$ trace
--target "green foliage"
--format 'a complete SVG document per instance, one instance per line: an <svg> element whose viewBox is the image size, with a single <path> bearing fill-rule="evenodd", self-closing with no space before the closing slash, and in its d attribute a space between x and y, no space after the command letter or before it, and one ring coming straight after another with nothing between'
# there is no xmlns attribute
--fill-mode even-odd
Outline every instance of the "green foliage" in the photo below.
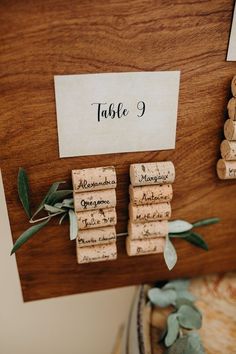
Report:
<svg viewBox="0 0 236 354"><path fill-rule="evenodd" d="M206 226L218 223L220 220L221 219L215 217L213 218L209 218L200 220L193 223L193 227L199 227Z"/></svg>
<svg viewBox="0 0 236 354"><path fill-rule="evenodd" d="M72 240L76 239L78 232L78 226L77 217L75 213L71 208L69 211L70 228L70 240Z"/></svg>
<svg viewBox="0 0 236 354"><path fill-rule="evenodd" d="M185 240L196 246L201 248L207 251L209 249L207 244L201 235L197 233L193 232L192 232L189 236L185 237Z"/></svg>
<svg viewBox="0 0 236 354"><path fill-rule="evenodd" d="M152 304L161 308L164 308L170 305L174 305L177 297L176 291L171 289L167 289L153 288L148 291L148 297Z"/></svg>
<svg viewBox="0 0 236 354"><path fill-rule="evenodd" d="M175 248L170 240L168 235L167 234L164 249L164 256L165 262L169 270L173 269L177 261L177 254Z"/></svg>
<svg viewBox="0 0 236 354"><path fill-rule="evenodd" d="M60 184L66 183L63 181L61 182L56 182L52 184L45 196L39 205L34 214L32 218L37 215L40 211L44 209L44 205L47 204L51 204L48 201L48 200L52 193L54 193L59 188Z"/></svg>
<svg viewBox="0 0 236 354"><path fill-rule="evenodd" d="M188 344L188 336L186 335L187 336L180 337L175 341L173 345L169 347L165 354L184 354ZM190 354L189 352L188 354Z"/></svg>
<svg viewBox="0 0 236 354"><path fill-rule="evenodd" d="M202 319L200 313L193 308L193 307L185 304L179 307L177 314L179 322L179 323L183 328L190 329L198 329L200 328L202 323Z"/></svg>
<svg viewBox="0 0 236 354"><path fill-rule="evenodd" d="M19 168L17 184L18 188L18 194L24 209L26 213L29 218L31 217L31 212L29 198L29 185L28 178L26 172L23 168Z"/></svg>
<svg viewBox="0 0 236 354"><path fill-rule="evenodd" d="M188 222L183 220L179 220L169 221L168 225L169 229L168 237L166 237L166 241L164 251L164 258L167 266L169 270L173 269L177 261L177 254L173 244L170 241L171 238L182 238L188 242L195 246L203 249L206 251L208 250L208 246L204 239L200 234L193 231L194 227L208 226L219 222L221 220L218 218L209 218L197 221L192 224L188 223Z"/></svg>
<svg viewBox="0 0 236 354"><path fill-rule="evenodd" d="M162 289L173 289L177 291L180 291L187 290L187 289L189 285L189 280L185 279L180 279L176 280L172 280L168 282L168 283L164 285Z"/></svg>
<svg viewBox="0 0 236 354"><path fill-rule="evenodd" d="M193 227L193 225L186 221L182 220L176 220L172 221L169 221L168 225L169 227L169 233L181 233L186 232L192 229Z"/></svg>
<svg viewBox="0 0 236 354"><path fill-rule="evenodd" d="M57 182L53 183L37 208L35 212L31 218L31 213L29 199L29 186L28 179L26 171L20 167L18 175L18 191L19 197L26 213L30 219L29 223L33 224L36 223L36 225L32 226L21 235L20 236L15 243L11 252L11 254L15 253L18 249L34 235L44 227L52 218L56 216L60 216L59 224L61 224L64 219L69 215L70 227L70 239L72 240L76 238L78 229L77 222L77 218L74 209L73 198L65 199L67 197L71 196L73 192L72 190L58 190L61 184L66 182ZM36 220L35 219L36 215L41 214L41 212L45 212L47 215Z"/></svg>
<svg viewBox="0 0 236 354"><path fill-rule="evenodd" d="M47 224L49 220L47 220L31 227L24 232L17 240L14 245L11 252L11 256L14 253L27 241L35 234L40 230Z"/></svg>
<svg viewBox="0 0 236 354"><path fill-rule="evenodd" d="M166 329L163 334L162 340L167 348L166 354L203 354L204 352L199 335L191 330L196 330L200 328L202 324L202 315L198 308L194 305L195 297L188 291L189 281L184 279L182 280L178 280L170 281L161 288L151 288L148 292L148 297L152 305L163 308L172 306L173 310L168 316Z"/></svg>
<svg viewBox="0 0 236 354"><path fill-rule="evenodd" d="M177 314L174 313L170 315L169 316L167 320L167 334L164 341L166 346L167 347L171 346L176 340L178 336L180 326L178 321Z"/></svg>

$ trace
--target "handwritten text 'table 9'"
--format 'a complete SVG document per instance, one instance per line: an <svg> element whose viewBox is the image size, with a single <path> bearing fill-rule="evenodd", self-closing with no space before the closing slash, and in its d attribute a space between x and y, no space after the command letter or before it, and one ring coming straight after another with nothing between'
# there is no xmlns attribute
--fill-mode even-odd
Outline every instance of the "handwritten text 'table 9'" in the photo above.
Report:
<svg viewBox="0 0 236 354"><path fill-rule="evenodd" d="M108 119L108 118L112 119L119 118L123 118L129 115L130 111L126 108L124 106L122 102L118 103L119 104L109 103L111 104L105 103L100 103L96 102L98 103L93 103L90 105L95 105L97 110L97 119L99 123L103 118ZM136 107L135 106L136 112L134 113L138 116L136 117L141 117L144 115L146 108L145 102L143 101L138 101Z"/></svg>

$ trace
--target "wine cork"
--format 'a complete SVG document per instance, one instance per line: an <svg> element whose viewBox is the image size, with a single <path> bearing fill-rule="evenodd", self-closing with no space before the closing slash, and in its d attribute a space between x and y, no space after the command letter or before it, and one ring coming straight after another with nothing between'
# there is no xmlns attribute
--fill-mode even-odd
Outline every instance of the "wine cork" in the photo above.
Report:
<svg viewBox="0 0 236 354"><path fill-rule="evenodd" d="M167 220L163 220L161 221L157 221L145 223L134 223L130 221L129 220L128 229L128 234L130 238L130 239L135 240L152 238L157 237L164 237L169 234L168 233L168 222Z"/></svg>
<svg viewBox="0 0 236 354"><path fill-rule="evenodd" d="M143 222L143 223L160 220L166 220L170 219L171 215L171 206L169 202L165 203L164 203L148 205L136 206L132 204L129 205L129 215L131 222L138 223Z"/></svg>
<svg viewBox="0 0 236 354"><path fill-rule="evenodd" d="M131 184L129 188L130 199L133 204L138 205L154 204L159 203L168 202L172 200L173 194L173 190L172 185L168 184L163 184L165 185L155 185L149 186L133 187Z"/></svg>
<svg viewBox="0 0 236 354"><path fill-rule="evenodd" d="M236 96L236 75L235 75L232 80L231 83L231 88L232 94L235 98Z"/></svg>
<svg viewBox="0 0 236 354"><path fill-rule="evenodd" d="M112 165L107 167L91 168L86 169L72 170L72 179L74 192L83 192L90 191L107 189L116 188L117 182L115 169Z"/></svg>
<svg viewBox="0 0 236 354"><path fill-rule="evenodd" d="M111 226L112 227L107 226L109 227L89 229L85 230L81 230L78 232L77 241L77 247L85 247L93 245L111 243L116 241L116 231L115 227Z"/></svg>
<svg viewBox="0 0 236 354"><path fill-rule="evenodd" d="M236 177L236 161L226 161L222 159L220 159L217 164L217 169L218 177L223 180L226 179L235 179Z"/></svg>
<svg viewBox="0 0 236 354"><path fill-rule="evenodd" d="M108 226L112 226L116 225L117 221L117 217L115 208L109 208L105 209L100 209L88 211L78 212L77 211L78 225L79 230Z"/></svg>
<svg viewBox="0 0 236 354"><path fill-rule="evenodd" d="M140 164L131 164L130 169L130 178L132 186L138 186L158 184L158 185L162 184L166 184L173 183L175 179L175 170L174 165L170 160L165 162L159 162Z"/></svg>
<svg viewBox="0 0 236 354"><path fill-rule="evenodd" d="M115 207L116 205L116 194L115 189L108 189L106 190L94 191L92 192L74 193L74 205L75 211L81 211L97 209L101 209Z"/></svg>
<svg viewBox="0 0 236 354"><path fill-rule="evenodd" d="M231 141L225 140L223 141L222 141L220 149L221 149L221 154L222 158L228 161L235 160L236 160L236 141Z"/></svg>
<svg viewBox="0 0 236 354"><path fill-rule="evenodd" d="M236 98L234 97L230 99L227 106L229 118L233 120L234 121L236 121Z"/></svg>
<svg viewBox="0 0 236 354"><path fill-rule="evenodd" d="M79 264L94 262L104 261L115 260L117 257L117 249L116 244L115 242L107 244L85 247L77 247L77 260Z"/></svg>
<svg viewBox="0 0 236 354"><path fill-rule="evenodd" d="M236 139L236 121L234 121L230 119L226 120L226 121L224 125L224 134L226 139L230 141L235 141Z"/></svg>
<svg viewBox="0 0 236 354"><path fill-rule="evenodd" d="M131 240L128 236L126 239L126 246L127 254L130 256L134 256L150 254L162 253L164 251L165 239L163 238L157 238L141 240Z"/></svg>

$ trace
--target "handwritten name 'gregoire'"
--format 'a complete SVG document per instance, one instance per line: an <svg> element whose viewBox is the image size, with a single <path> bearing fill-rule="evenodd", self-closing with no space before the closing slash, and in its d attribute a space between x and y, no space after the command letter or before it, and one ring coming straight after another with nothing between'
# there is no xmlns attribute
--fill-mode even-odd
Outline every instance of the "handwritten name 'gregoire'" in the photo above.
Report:
<svg viewBox="0 0 236 354"><path fill-rule="evenodd" d="M79 193L74 193L74 202L75 210L76 212L91 209L102 209L106 208L115 207L116 205L116 194L115 189L107 189L103 190L100 190L92 192L91 191Z"/></svg>

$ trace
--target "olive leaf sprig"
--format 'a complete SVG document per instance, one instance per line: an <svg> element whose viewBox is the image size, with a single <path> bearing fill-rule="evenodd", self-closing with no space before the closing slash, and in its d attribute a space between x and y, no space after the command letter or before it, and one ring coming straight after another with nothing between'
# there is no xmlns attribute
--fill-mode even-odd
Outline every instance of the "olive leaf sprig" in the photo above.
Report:
<svg viewBox="0 0 236 354"><path fill-rule="evenodd" d="M24 209L29 219L29 224L35 224L28 229L19 236L14 245L11 252L11 256L14 253L27 241L40 230L49 223L50 220L55 217L60 216L59 223L60 225L66 217L69 217L70 227L70 239L72 240L76 238L78 230L77 219L76 215L74 211L74 205L73 198L68 198L72 196L73 190L67 190L59 189L60 185L66 182L62 181L56 182L52 184L47 193L39 205L34 213L32 214L30 203L29 182L28 177L26 172L23 168L19 168L17 184L18 186L18 194ZM37 219L38 214L43 212L47 214Z"/></svg>
<svg viewBox="0 0 236 354"><path fill-rule="evenodd" d="M166 354L205 354L199 334L195 331L201 328L202 324L202 314L196 306L195 304L196 298L188 291L189 281L187 280L175 280L169 282L161 288L156 287L152 288L148 291L148 297L152 305L162 308L170 306L174 309L169 315L167 319L166 327L160 339L164 344L167 349Z"/></svg>
<svg viewBox="0 0 236 354"><path fill-rule="evenodd" d="M166 237L164 249L164 259L167 266L169 270L173 269L177 262L177 253L175 248L173 244L170 239L173 238L181 238L197 247L203 248L206 252L208 250L208 246L204 239L200 234L193 231L194 228L203 227L214 224L218 223L221 219L215 217L199 220L193 223L192 224L184 220L176 220L168 222L169 233Z"/></svg>

